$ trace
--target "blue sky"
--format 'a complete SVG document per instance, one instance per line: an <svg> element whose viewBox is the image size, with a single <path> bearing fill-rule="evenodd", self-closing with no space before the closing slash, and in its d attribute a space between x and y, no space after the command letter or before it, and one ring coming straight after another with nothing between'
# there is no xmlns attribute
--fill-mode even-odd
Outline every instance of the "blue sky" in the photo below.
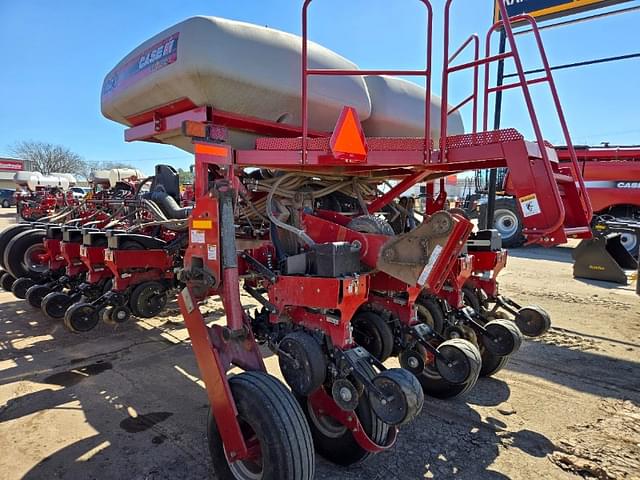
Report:
<svg viewBox="0 0 640 480"><path fill-rule="evenodd" d="M4 45L0 89L0 155L9 153L7 148L16 141L33 139L66 145L89 161L126 161L150 172L155 163L164 162L185 168L191 161L189 155L171 146L140 143L126 144L123 140L123 127L103 118L99 108L99 94L104 76L118 61L141 42L178 21L193 15L213 15L252 22L295 33L300 33L300 0L183 0L179 1L115 0L0 0L0 44ZM364 67L381 67L413 68L424 64L424 20L421 4L414 0L314 0L311 37ZM574 140L576 144L607 142L640 145L640 60L636 60L559 72L555 76ZM551 64L557 64L640 51L639 12L592 22L543 31ZM455 24L454 39L460 40L471 32L485 32L492 19L491 0L458 0L454 15ZM517 93L506 96L503 125L528 130ZM546 136L553 142L561 142L546 95L536 94ZM442 0L433 0L436 13L434 39L436 72L441 61L441 26ZM461 99L469 90L469 78L462 75L450 87ZM536 66L529 43L523 39L523 47L532 68ZM439 73L434 79L434 92L440 89Z"/></svg>

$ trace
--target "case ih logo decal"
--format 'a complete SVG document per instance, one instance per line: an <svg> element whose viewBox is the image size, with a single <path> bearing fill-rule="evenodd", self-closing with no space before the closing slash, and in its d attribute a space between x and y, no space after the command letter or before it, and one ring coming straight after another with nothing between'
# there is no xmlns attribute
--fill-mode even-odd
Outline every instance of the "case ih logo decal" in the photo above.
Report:
<svg viewBox="0 0 640 480"><path fill-rule="evenodd" d="M177 53L179 34L178 32L148 48L139 55L132 58L114 72L110 77L105 80L102 91L102 97L109 95L115 91L122 89L132 84L151 73L171 64L177 60Z"/></svg>
<svg viewBox="0 0 640 480"><path fill-rule="evenodd" d="M613 189L640 189L640 182L634 181L621 181L588 181L584 183L587 188L596 189L600 188L602 189L606 188Z"/></svg>

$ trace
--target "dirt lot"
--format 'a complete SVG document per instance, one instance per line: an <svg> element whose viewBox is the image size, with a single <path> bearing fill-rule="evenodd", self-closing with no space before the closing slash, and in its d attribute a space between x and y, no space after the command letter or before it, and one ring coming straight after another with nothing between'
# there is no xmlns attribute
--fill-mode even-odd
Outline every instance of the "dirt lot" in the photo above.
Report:
<svg viewBox="0 0 640 480"><path fill-rule="evenodd" d="M366 464L344 470L317 459L317 478L324 479L556 479L587 478L610 479L640 479L640 303L631 288L614 288L577 281L571 278L570 248L550 250L528 249L513 251L508 270L502 275L503 291L523 303L539 303L552 314L554 329L541 341L527 341L519 353L496 378L482 380L465 401L439 401L428 398L420 418L402 431L397 446ZM133 322L116 329L104 325L87 335L72 335L8 293L0 294L0 479L200 479L212 477L205 438L207 401L185 331L174 303L166 316L150 321ZM11 222L11 213L6 210L0 223ZM211 310L219 316L220 306L212 303ZM267 363L274 369L273 357Z"/></svg>

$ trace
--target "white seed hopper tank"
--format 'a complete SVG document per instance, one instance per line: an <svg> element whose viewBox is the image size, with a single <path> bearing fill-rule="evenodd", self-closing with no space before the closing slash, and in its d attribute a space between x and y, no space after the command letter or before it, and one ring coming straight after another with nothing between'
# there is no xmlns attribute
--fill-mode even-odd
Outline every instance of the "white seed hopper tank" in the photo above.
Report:
<svg viewBox="0 0 640 480"><path fill-rule="evenodd" d="M376 137L393 136L406 137L424 137L425 121L425 88L412 82L400 78L387 76L367 76L365 79L371 100L372 109L370 117L362 123L366 136ZM440 136L440 120L441 100L438 96L431 94L430 121L431 138L437 143ZM461 115L458 111L448 116L447 132L448 136L465 133Z"/></svg>
<svg viewBox="0 0 640 480"><path fill-rule="evenodd" d="M301 125L301 37L257 25L213 17L193 17L165 30L142 44L125 57L104 79L101 97L101 107L103 116L129 126L131 116L186 98L196 105L210 105L217 109L283 123ZM310 77L309 82L309 109L310 128L331 132L343 106L347 104L356 108L362 121L370 115L370 101L363 77ZM309 67L314 68L353 69L357 68L352 62L317 44L309 42ZM235 148L254 148L254 136L231 130L229 141ZM192 150L191 141L182 136L161 139L186 150Z"/></svg>
<svg viewBox="0 0 640 480"><path fill-rule="evenodd" d="M109 183L111 187L115 186L117 182L126 182L134 179L141 180L145 178L143 172L137 169L127 168L119 168L115 169L111 169L108 173Z"/></svg>
<svg viewBox="0 0 640 480"><path fill-rule="evenodd" d="M69 180L65 177L56 176L52 175L32 175L29 179L26 184L27 188L31 191L35 191L39 188L59 188L65 191L69 189Z"/></svg>
<svg viewBox="0 0 640 480"><path fill-rule="evenodd" d="M25 187L28 183L32 176L37 176L41 177L43 175L39 172L25 171L19 171L14 174L13 180L17 185Z"/></svg>
<svg viewBox="0 0 640 480"><path fill-rule="evenodd" d="M89 182L92 184L109 185L110 180L109 179L109 174L110 170L97 170L91 172L89 178Z"/></svg>
<svg viewBox="0 0 640 480"><path fill-rule="evenodd" d="M54 172L50 175L53 176L62 177L67 179L69 183L69 186L74 186L77 182L75 176L71 174L67 173L58 173Z"/></svg>

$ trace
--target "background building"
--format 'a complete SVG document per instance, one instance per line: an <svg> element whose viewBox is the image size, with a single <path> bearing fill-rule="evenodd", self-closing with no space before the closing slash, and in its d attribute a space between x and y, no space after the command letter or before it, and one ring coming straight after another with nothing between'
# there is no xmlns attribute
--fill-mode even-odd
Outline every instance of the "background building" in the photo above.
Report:
<svg viewBox="0 0 640 480"><path fill-rule="evenodd" d="M8 157L0 157L0 188L8 188L15 189L16 185L13 181L14 174L19 171L24 170L32 170L32 162Z"/></svg>

